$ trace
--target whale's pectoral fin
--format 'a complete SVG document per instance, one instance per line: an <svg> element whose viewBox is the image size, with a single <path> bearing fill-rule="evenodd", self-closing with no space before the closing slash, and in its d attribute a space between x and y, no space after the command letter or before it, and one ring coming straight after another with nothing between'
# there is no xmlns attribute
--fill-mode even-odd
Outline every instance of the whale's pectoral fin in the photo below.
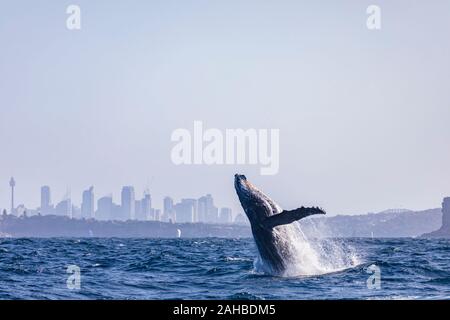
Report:
<svg viewBox="0 0 450 320"><path fill-rule="evenodd" d="M271 216L264 220L263 225L267 228L272 228L276 226L289 224L293 222L304 218L311 215L320 214L326 214L325 211L320 208L316 207L303 207L293 210L285 210L280 213L276 215Z"/></svg>

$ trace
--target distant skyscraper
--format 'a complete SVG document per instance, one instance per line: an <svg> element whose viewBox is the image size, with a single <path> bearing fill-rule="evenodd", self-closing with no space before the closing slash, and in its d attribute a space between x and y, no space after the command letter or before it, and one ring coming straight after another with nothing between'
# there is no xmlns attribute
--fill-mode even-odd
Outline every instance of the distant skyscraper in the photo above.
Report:
<svg viewBox="0 0 450 320"><path fill-rule="evenodd" d="M207 221L207 206L206 197L202 197L198 199L198 222L203 222L203 223Z"/></svg>
<svg viewBox="0 0 450 320"><path fill-rule="evenodd" d="M142 218L142 201L140 200L135 200L135 214L134 219L137 220L145 220L143 219Z"/></svg>
<svg viewBox="0 0 450 320"><path fill-rule="evenodd" d="M72 208L71 199L67 197L67 198L63 200L57 204L54 210L55 214L58 215L72 217Z"/></svg>
<svg viewBox="0 0 450 320"><path fill-rule="evenodd" d="M147 192L144 193L144 197L141 201L141 210L139 220L154 220L152 209L152 204L151 195Z"/></svg>
<svg viewBox="0 0 450 320"><path fill-rule="evenodd" d="M181 223L190 223L194 222L195 210L196 205L197 201L194 199L182 199L181 202L175 205L176 218L176 222Z"/></svg>
<svg viewBox="0 0 450 320"><path fill-rule="evenodd" d="M112 214L113 210L113 203L112 196L107 196L100 198L97 202L97 211L95 217L100 220L112 220L113 218Z"/></svg>
<svg viewBox="0 0 450 320"><path fill-rule="evenodd" d="M118 205L114 203L112 205L111 216L110 220L124 220L123 216L122 207L121 205Z"/></svg>
<svg viewBox="0 0 450 320"><path fill-rule="evenodd" d="M218 208L214 206L214 202L212 196L209 194L198 199L198 221L201 222L205 222L214 223L218 222Z"/></svg>
<svg viewBox="0 0 450 320"><path fill-rule="evenodd" d="M157 209L152 209L153 213L154 220L157 221L161 221L161 210Z"/></svg>
<svg viewBox="0 0 450 320"><path fill-rule="evenodd" d="M63 201L60 202L60 207L59 214L62 215L67 216L71 218L74 218L73 212L73 208L71 200L71 192L69 188L68 188L66 192L66 194Z"/></svg>
<svg viewBox="0 0 450 320"><path fill-rule="evenodd" d="M94 218L94 196L93 187L92 185L89 189L84 191L82 195L81 214L82 217L87 219Z"/></svg>
<svg viewBox="0 0 450 320"><path fill-rule="evenodd" d="M15 210L14 203L14 190L16 183L13 177L11 177L9 184L11 188L11 214L14 214Z"/></svg>
<svg viewBox="0 0 450 320"><path fill-rule="evenodd" d="M217 207L213 206L211 209L211 211L208 217L209 217L209 222L214 223L220 222L219 221L219 209Z"/></svg>
<svg viewBox="0 0 450 320"><path fill-rule="evenodd" d="M42 186L41 189L41 204L40 206L41 214L51 214L52 209L51 200L51 196L50 187L48 186Z"/></svg>
<svg viewBox="0 0 450 320"><path fill-rule="evenodd" d="M134 187L130 186L124 186L122 189L121 195L121 199L122 215L124 220L134 220L135 218L135 196Z"/></svg>
<svg viewBox="0 0 450 320"><path fill-rule="evenodd" d="M198 222L198 200L196 199L182 199L182 203L183 203L187 206L191 206L192 208L193 214L191 223L192 222Z"/></svg>
<svg viewBox="0 0 450 320"><path fill-rule="evenodd" d="M163 215L161 221L167 222L171 219L174 223L176 219L176 216L174 208L173 200L172 198L167 196L167 197L164 198L163 203Z"/></svg>
<svg viewBox="0 0 450 320"><path fill-rule="evenodd" d="M167 196L167 197L164 198L163 203L163 212L164 214L168 214L169 212L173 210L173 200L172 198Z"/></svg>
<svg viewBox="0 0 450 320"><path fill-rule="evenodd" d="M222 223L223 223L227 224L232 222L232 209L228 208L222 208L220 211L219 221Z"/></svg>

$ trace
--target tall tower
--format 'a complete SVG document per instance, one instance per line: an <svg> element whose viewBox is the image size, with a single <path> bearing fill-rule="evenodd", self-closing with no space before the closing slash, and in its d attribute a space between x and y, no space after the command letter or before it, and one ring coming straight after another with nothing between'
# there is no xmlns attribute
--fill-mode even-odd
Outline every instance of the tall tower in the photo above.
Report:
<svg viewBox="0 0 450 320"><path fill-rule="evenodd" d="M94 218L94 187L92 186L87 190L85 190L82 194L81 215L83 218L90 219Z"/></svg>
<svg viewBox="0 0 450 320"><path fill-rule="evenodd" d="M13 177L11 177L9 184L11 188L11 214L14 214L14 190L16 183Z"/></svg>
<svg viewBox="0 0 450 320"><path fill-rule="evenodd" d="M213 197L209 194L198 199L198 220L201 222L206 222L215 223L217 222L219 217L218 212L218 208L214 206L214 202Z"/></svg>
<svg viewBox="0 0 450 320"><path fill-rule="evenodd" d="M124 220L135 220L135 196L134 187L132 186L125 186L122 188L121 197L121 202L122 216Z"/></svg>
<svg viewBox="0 0 450 320"><path fill-rule="evenodd" d="M50 187L48 186L42 186L41 189L41 207L40 207L42 215L43 214L49 214L51 210L51 198Z"/></svg>
<svg viewBox="0 0 450 320"><path fill-rule="evenodd" d="M163 201L163 213L166 215L170 214L170 213L173 209L173 199L171 197L167 196L166 196Z"/></svg>
<svg viewBox="0 0 450 320"><path fill-rule="evenodd" d="M151 200L152 202L151 196L148 190L147 189L144 193L144 197L141 202L141 214L138 220L151 220L149 219L154 220L154 217L151 217L152 210L151 205L152 205Z"/></svg>
<svg viewBox="0 0 450 320"><path fill-rule="evenodd" d="M175 220L174 213L174 205L172 197L166 196L163 201L163 214L162 221L168 222L172 217L172 221Z"/></svg>

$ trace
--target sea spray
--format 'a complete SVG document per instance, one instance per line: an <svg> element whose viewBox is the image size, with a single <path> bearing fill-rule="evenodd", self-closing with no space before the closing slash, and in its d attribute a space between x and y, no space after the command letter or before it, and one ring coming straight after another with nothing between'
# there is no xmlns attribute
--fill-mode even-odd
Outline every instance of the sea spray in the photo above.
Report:
<svg viewBox="0 0 450 320"><path fill-rule="evenodd" d="M283 250L290 251L286 254L289 258L287 261L286 269L281 276L289 277L304 276L312 276L336 272L355 267L361 263L355 249L344 240L330 238L326 230L322 227L314 223L312 218L308 223L307 233L302 230L302 222L296 222L284 227L283 233L278 233L275 228L274 231L284 244ZM258 257L254 262L255 271L269 274L278 275Z"/></svg>

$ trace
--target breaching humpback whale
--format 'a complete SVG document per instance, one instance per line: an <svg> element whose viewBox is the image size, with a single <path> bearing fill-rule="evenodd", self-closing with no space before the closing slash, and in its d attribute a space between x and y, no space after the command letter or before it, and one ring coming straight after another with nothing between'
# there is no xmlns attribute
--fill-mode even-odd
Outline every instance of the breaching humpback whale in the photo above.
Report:
<svg viewBox="0 0 450 320"><path fill-rule="evenodd" d="M250 183L244 175L235 174L235 188L242 206L249 220L254 239L259 252L259 258L262 263L264 271L273 274L283 274L291 263L295 263L296 245L295 240L296 230L292 223L293 222L314 214L325 214L325 211L317 207L303 207L293 210L282 210L276 203Z"/></svg>

